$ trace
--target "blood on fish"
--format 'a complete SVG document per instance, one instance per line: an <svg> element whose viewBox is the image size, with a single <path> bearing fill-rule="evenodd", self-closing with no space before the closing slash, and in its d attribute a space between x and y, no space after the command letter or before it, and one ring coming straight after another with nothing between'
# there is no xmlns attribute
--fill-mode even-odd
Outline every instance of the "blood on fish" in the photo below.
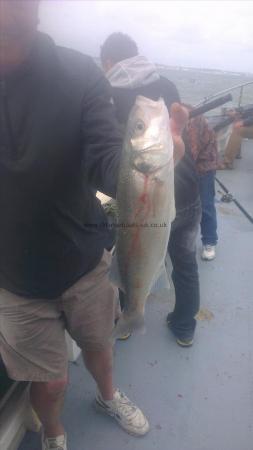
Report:
<svg viewBox="0 0 253 450"><path fill-rule="evenodd" d="M143 217L144 222L147 218L151 209L151 206L150 197L148 193L149 181L149 176L145 175L144 176L144 182L143 191L139 197L138 200L137 204L139 204L138 208L135 212L134 216L134 220L137 220L139 215L144 211L145 213ZM126 270L127 270L129 259L139 251L140 253L141 251L140 238L140 227L138 226L136 230L134 232L132 237L132 241L128 253L126 261ZM137 224L140 225L142 224Z"/></svg>
<svg viewBox="0 0 253 450"><path fill-rule="evenodd" d="M140 201L144 203L146 203L147 199L148 198L147 193L143 193L140 198Z"/></svg>
<svg viewBox="0 0 253 450"><path fill-rule="evenodd" d="M139 251L141 251L140 240L140 231L139 226L134 232L132 238L131 244L128 252L127 255L125 269L127 272L129 262L132 256L137 254L136 253Z"/></svg>
<svg viewBox="0 0 253 450"><path fill-rule="evenodd" d="M152 200L152 217L155 218L157 213L157 208L159 204L160 200L161 196L162 198L161 191L163 188L164 190L164 182L159 180L160 179L155 179L154 187L153 191Z"/></svg>
<svg viewBox="0 0 253 450"><path fill-rule="evenodd" d="M141 212L145 211L146 208L146 213L143 218L143 219L147 219L148 215L150 211L151 207L150 197L148 192L149 182L149 176L145 175L144 176L144 184L143 191L139 197L138 200L137 204L140 204L136 212L135 210L135 219L137 219Z"/></svg>

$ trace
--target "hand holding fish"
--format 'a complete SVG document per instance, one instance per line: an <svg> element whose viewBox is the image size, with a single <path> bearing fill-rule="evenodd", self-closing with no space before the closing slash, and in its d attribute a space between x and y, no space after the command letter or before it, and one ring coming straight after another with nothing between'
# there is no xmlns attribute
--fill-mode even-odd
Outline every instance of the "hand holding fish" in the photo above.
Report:
<svg viewBox="0 0 253 450"><path fill-rule="evenodd" d="M170 128L172 136L174 148L174 162L175 166L183 157L185 152L185 146L184 142L182 138L182 134L185 127L189 118L189 113L187 109L182 105L178 103L173 103L170 110Z"/></svg>

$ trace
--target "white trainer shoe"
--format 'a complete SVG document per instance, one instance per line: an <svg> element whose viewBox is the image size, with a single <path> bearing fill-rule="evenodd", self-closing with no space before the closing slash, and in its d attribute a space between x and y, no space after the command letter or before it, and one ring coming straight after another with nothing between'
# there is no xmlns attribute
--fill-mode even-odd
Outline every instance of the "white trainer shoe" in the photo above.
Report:
<svg viewBox="0 0 253 450"><path fill-rule="evenodd" d="M213 245L204 245L203 247L202 254L201 256L202 260L211 261L211 260L215 259L216 254L215 250L215 246Z"/></svg>
<svg viewBox="0 0 253 450"><path fill-rule="evenodd" d="M98 411L106 414L114 418L125 431L132 435L137 436L144 436L149 430L149 424L147 419L139 408L130 401L124 393L117 389L114 394L113 400L109 401L104 401L99 393L96 397L95 407Z"/></svg>
<svg viewBox="0 0 253 450"><path fill-rule="evenodd" d="M67 450L67 441L66 434L64 435L59 436L55 438L45 438L43 434L42 435L42 450Z"/></svg>

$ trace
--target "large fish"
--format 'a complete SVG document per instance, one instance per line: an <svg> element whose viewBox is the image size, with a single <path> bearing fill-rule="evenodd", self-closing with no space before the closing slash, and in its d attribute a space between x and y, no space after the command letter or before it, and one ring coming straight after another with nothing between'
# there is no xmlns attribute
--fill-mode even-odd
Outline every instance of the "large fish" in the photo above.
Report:
<svg viewBox="0 0 253 450"><path fill-rule="evenodd" d="M126 131L119 176L117 195L118 212L119 216L116 245L114 267L118 266L119 281L118 285L125 294L125 309L117 324L114 334L116 336L142 326L144 321L145 303L153 285L165 270L165 259L169 237L171 223L175 217L173 143L169 123L169 114L163 100L155 101L139 96L130 114Z"/></svg>

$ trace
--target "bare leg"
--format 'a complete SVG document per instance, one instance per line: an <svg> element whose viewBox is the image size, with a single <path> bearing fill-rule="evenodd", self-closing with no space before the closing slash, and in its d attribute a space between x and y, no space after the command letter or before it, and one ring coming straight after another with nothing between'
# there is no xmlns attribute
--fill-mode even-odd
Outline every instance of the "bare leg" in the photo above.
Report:
<svg viewBox="0 0 253 450"><path fill-rule="evenodd" d="M99 390L102 396L105 401L109 401L113 399L114 392L113 383L113 351L112 347L102 351L83 351L83 356L85 364L87 368L93 377L97 384Z"/></svg>
<svg viewBox="0 0 253 450"><path fill-rule="evenodd" d="M252 126L250 127L243 127L234 129L230 137L224 156L224 164L231 168L233 167L233 164L236 157L240 152L243 138L253 139L253 128Z"/></svg>
<svg viewBox="0 0 253 450"><path fill-rule="evenodd" d="M60 421L60 416L62 409L64 401L64 395L67 382L67 378L57 381L45 383L42 382L32 383L30 394L31 402L32 406L37 414L43 426L44 431L46 438L53 438L64 434L64 429Z"/></svg>
<svg viewBox="0 0 253 450"><path fill-rule="evenodd" d="M224 163L228 165L230 167L232 167L235 159L237 155L240 151L242 141L242 137L235 131L233 131L231 135L227 146L225 151L224 158Z"/></svg>
<svg viewBox="0 0 253 450"><path fill-rule="evenodd" d="M102 397L96 399L96 404L100 411L110 416L113 416L123 428L130 433L140 436L146 434L149 429L148 421L139 408L133 405L126 396L122 393L114 391L113 387L112 372L113 350L112 347L99 352L89 351L83 351L83 356L88 369L97 383L98 388ZM105 402L109 402L106 405Z"/></svg>
<svg viewBox="0 0 253 450"><path fill-rule="evenodd" d="M253 126L249 126L251 127L242 127L238 129L238 133L242 138L253 139Z"/></svg>

